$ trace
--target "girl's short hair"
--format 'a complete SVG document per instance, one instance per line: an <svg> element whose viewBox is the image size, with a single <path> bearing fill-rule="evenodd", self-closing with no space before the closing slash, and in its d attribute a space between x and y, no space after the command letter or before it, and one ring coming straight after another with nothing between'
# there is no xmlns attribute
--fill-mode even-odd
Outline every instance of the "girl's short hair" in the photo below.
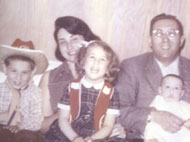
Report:
<svg viewBox="0 0 190 142"><path fill-rule="evenodd" d="M63 16L65 17L60 17L56 19L55 24L55 26L54 37L57 44L56 50L55 54L58 60L63 61L65 60L60 51L59 46L58 40L57 36L60 29L64 29L71 34L76 35L82 35L85 41L98 40L100 40L100 38L94 34L86 23L80 19L75 17L69 16Z"/></svg>
<svg viewBox="0 0 190 142"><path fill-rule="evenodd" d="M111 83L113 83L115 80L117 76L117 74L119 70L119 61L117 56L110 46L106 43L102 41L96 41L98 40L94 41L93 41L88 44L87 47L82 47L79 51L77 57L76 62L75 66L76 64L77 73L78 73L80 77L84 75L85 73L84 69L83 68L86 58L87 53L87 51L96 46L100 47L106 52L107 58L109 62L108 67L108 71L105 75L105 80Z"/></svg>
<svg viewBox="0 0 190 142"><path fill-rule="evenodd" d="M26 56L18 55L13 55L8 57L4 60L4 62L6 67L9 66L11 61L18 60L25 61L29 63L31 67L32 70L34 70L35 66L35 62L33 60Z"/></svg>

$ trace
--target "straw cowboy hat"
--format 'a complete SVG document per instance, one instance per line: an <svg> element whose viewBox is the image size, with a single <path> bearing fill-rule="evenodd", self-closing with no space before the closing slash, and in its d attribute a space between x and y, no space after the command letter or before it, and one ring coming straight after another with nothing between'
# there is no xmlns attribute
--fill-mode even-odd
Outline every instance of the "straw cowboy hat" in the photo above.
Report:
<svg viewBox="0 0 190 142"><path fill-rule="evenodd" d="M20 47L5 45L0 45L0 71L3 71L3 67L4 61L7 57L14 55L20 55L25 56L31 59L35 62L36 67L36 71L35 74L40 74L42 73L47 69L48 65L48 61L45 55L42 51L38 50L34 50L28 49L31 47L27 48L23 48L21 45Z"/></svg>

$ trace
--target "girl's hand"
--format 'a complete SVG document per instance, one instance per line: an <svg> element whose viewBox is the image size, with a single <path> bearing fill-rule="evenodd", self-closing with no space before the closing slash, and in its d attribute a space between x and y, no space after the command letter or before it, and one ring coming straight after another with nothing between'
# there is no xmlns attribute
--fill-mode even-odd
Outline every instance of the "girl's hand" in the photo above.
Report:
<svg viewBox="0 0 190 142"><path fill-rule="evenodd" d="M109 137L112 137L116 136L120 138L125 138L126 137L126 133L123 126L120 124L116 124L115 123L114 128L111 133Z"/></svg>

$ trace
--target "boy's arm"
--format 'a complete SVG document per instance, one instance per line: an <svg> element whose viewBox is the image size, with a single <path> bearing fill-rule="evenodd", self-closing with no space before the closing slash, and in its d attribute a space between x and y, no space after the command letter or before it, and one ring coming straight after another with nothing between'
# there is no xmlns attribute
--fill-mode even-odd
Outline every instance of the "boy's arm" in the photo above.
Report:
<svg viewBox="0 0 190 142"><path fill-rule="evenodd" d="M108 114L107 112L104 122L103 127L91 136L92 140L99 139L103 139L109 136L109 135L113 129L115 122L115 115L111 114Z"/></svg>
<svg viewBox="0 0 190 142"><path fill-rule="evenodd" d="M70 110L62 109L60 110L59 121L59 126L61 130L67 138L73 142L77 141L80 142L84 142L83 138L79 136L78 135L72 128L70 122L69 123L70 119Z"/></svg>

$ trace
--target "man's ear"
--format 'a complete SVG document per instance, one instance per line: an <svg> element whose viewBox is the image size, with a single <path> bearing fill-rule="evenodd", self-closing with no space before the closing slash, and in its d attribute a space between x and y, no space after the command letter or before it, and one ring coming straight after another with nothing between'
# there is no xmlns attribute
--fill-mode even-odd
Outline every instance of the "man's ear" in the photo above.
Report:
<svg viewBox="0 0 190 142"><path fill-rule="evenodd" d="M152 47L152 37L150 35L149 40L149 45L151 49Z"/></svg>
<svg viewBox="0 0 190 142"><path fill-rule="evenodd" d="M180 46L182 49L185 43L185 38L182 34L180 42Z"/></svg>

